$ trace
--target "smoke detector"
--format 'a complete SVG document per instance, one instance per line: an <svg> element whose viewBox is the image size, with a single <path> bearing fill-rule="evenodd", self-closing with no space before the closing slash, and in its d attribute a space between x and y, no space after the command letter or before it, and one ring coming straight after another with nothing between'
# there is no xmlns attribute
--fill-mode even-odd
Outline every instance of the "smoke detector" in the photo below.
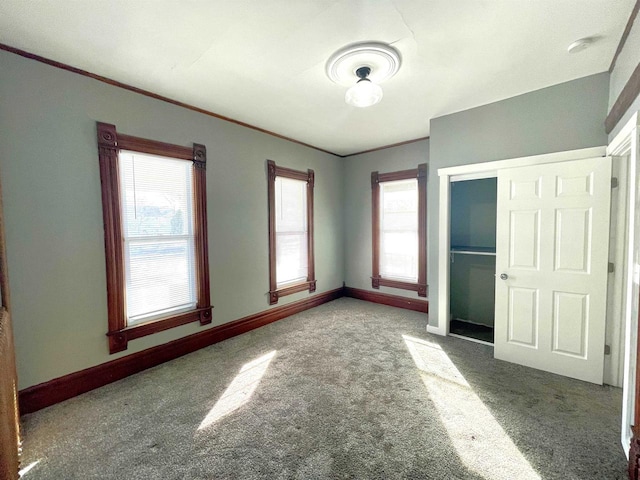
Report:
<svg viewBox="0 0 640 480"><path fill-rule="evenodd" d="M584 50L594 43L595 39L594 37L586 37L577 40L570 44L567 50L570 53L577 53Z"/></svg>

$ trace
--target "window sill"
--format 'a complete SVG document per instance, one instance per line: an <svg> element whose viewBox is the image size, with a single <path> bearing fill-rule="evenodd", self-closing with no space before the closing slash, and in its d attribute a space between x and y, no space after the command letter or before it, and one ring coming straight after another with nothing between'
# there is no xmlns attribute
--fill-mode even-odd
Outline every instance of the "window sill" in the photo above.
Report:
<svg viewBox="0 0 640 480"><path fill-rule="evenodd" d="M142 323L119 330L107 333L109 341L109 348L110 354L118 353L127 349L128 345L128 341L197 321L202 325L210 324L212 321L212 306L200 308L172 316Z"/></svg>
<svg viewBox="0 0 640 480"><path fill-rule="evenodd" d="M310 280L290 285L272 290L269 293L269 304L272 305L277 304L280 297L303 291L307 290L311 293L316 291L316 280Z"/></svg>
<svg viewBox="0 0 640 480"><path fill-rule="evenodd" d="M413 291L416 291L420 297L427 297L427 285L425 284L415 283L389 279L378 276L379 277L372 277L372 288L378 289L383 286Z"/></svg>

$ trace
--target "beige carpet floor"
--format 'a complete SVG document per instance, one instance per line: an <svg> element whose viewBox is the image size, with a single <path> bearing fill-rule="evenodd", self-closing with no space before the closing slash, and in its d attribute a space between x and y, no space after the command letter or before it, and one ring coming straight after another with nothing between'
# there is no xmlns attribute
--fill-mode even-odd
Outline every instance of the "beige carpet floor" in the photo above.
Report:
<svg viewBox="0 0 640 480"><path fill-rule="evenodd" d="M621 390L598 386L492 359L492 348L455 338L438 337L425 333L426 315L347 298L343 298L207 348L23 418L25 479L401 479L466 479L505 480L524 479L625 479L625 457L619 441Z"/></svg>

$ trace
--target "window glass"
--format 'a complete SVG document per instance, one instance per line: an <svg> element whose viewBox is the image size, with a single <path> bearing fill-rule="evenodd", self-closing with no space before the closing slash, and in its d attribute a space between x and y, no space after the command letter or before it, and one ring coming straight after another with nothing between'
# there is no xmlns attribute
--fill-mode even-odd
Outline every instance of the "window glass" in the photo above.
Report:
<svg viewBox="0 0 640 480"><path fill-rule="evenodd" d="M276 278L278 287L292 283L307 280L308 270L307 234L308 230L307 209L307 182L283 177L275 177L276 242Z"/></svg>
<svg viewBox="0 0 640 480"><path fill-rule="evenodd" d="M405 281L416 282L418 277L418 183L416 179L383 182L380 183L380 273L383 277L399 279Z"/></svg>
<svg viewBox="0 0 640 480"><path fill-rule="evenodd" d="M122 203L122 214L126 285L126 310L127 324L132 325L196 307L196 274L193 217L193 167L190 162L125 151L121 151L119 156Z"/></svg>

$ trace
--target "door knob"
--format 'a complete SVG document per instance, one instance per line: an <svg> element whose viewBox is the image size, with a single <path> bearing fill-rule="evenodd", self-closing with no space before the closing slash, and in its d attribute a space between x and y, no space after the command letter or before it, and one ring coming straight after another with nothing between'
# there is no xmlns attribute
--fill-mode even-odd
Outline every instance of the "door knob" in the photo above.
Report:
<svg viewBox="0 0 640 480"><path fill-rule="evenodd" d="M506 273L502 273L501 275L500 273L500 279L502 280L506 280L508 279L508 275Z"/></svg>

